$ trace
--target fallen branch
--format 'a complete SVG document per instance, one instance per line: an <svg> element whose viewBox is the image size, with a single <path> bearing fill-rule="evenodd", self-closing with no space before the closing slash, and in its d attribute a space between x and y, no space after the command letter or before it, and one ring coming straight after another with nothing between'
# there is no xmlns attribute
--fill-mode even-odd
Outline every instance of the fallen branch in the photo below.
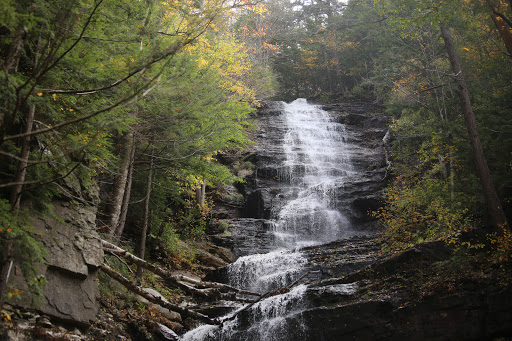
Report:
<svg viewBox="0 0 512 341"><path fill-rule="evenodd" d="M121 284L126 288L131 291L143 297L149 301L155 304L159 305L163 307L181 314L183 316L189 317L207 324L215 325L220 323L211 319L207 316L203 314L198 313L188 309L182 308L176 305L166 301L159 297L156 297L144 291L141 287L134 284L128 279L122 275L112 269L107 265L103 264L101 268L106 274Z"/></svg>
<svg viewBox="0 0 512 341"><path fill-rule="evenodd" d="M128 271L133 275L134 273L133 271L127 263L119 256L114 252L112 252L109 250L104 250L104 252L112 255L118 259L122 264L124 264Z"/></svg>
<svg viewBox="0 0 512 341"><path fill-rule="evenodd" d="M105 253L122 257L128 261L129 263L138 265L158 275L187 292L201 296L223 298L227 298L220 291L232 292L244 295L256 296L260 296L260 294L236 288L225 284L213 282L205 282L188 277L183 275L175 274L170 271L150 263L109 242L104 240L101 240ZM218 289L216 290L200 290L202 289ZM193 285L192 286L183 282L187 282Z"/></svg>
<svg viewBox="0 0 512 341"><path fill-rule="evenodd" d="M185 281L194 284L198 288L215 288L223 290L232 291L244 295L255 296L259 296L262 294L258 293L249 291L237 288L226 284L215 282L202 281L195 279L189 277L184 275L174 275L178 280Z"/></svg>

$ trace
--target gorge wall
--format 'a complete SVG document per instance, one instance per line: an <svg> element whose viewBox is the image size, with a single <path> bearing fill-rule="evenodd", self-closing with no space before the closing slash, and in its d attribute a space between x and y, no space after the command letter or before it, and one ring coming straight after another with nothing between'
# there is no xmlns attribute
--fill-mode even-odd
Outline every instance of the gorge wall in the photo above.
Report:
<svg viewBox="0 0 512 341"><path fill-rule="evenodd" d="M97 205L99 201L97 188L93 185L86 186L72 173L65 181L62 188L69 198L62 198L51 202L47 214L34 216L30 222L33 227L33 237L38 240L45 251L45 264L38 264L38 274L44 275L43 295L33 302L28 292L27 283L21 272L19 265L15 265L9 281L9 285L23 291L22 300L14 303L27 308L35 307L39 312L61 321L86 326L95 321L99 308L98 270L103 262L103 250L96 228L96 217ZM25 202L25 209L29 209L30 202Z"/></svg>

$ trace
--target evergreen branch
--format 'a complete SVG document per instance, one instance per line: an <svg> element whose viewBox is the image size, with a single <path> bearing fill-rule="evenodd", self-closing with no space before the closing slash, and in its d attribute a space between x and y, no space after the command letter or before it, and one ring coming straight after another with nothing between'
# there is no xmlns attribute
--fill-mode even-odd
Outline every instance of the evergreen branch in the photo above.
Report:
<svg viewBox="0 0 512 341"><path fill-rule="evenodd" d="M24 186L27 185L37 185L22 190L25 191L29 190L58 180L63 179L69 176L82 162L85 158L86 153L84 152L81 160L77 162L73 168L64 175L55 177L53 176L48 177L41 179L29 181L13 182L8 183L4 184L0 184L0 188L10 187L20 185Z"/></svg>

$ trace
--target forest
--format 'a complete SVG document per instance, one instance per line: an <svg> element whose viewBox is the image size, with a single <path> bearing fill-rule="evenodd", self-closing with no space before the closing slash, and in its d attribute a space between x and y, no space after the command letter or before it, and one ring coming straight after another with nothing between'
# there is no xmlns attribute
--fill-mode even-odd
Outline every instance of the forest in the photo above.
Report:
<svg viewBox="0 0 512 341"><path fill-rule="evenodd" d="M209 229L229 233L226 226L212 218L211 212L227 186L242 182L255 168L244 156L252 148L258 110L272 101L290 101L301 97L320 104L363 102L380 106L391 122L384 140L388 173L380 207L369 213L379 221L383 252L400 252L425 242L442 241L454 247L457 257L472 257L501 273L505 282L511 279L512 237L509 222L512 216L512 0L453 0L431 1L393 0L166 0L162 1L84 0L2 0L0 8L0 307L24 295L8 284L13 262L19 265L32 296L40 296L45 280L37 271L47 252L30 222L35 216L59 220L52 204L63 201L76 208L95 208L94 228L102 238L144 258L183 269L197 261L193 244L207 239ZM134 284L149 281L139 266L133 277ZM126 271L120 261L116 271Z"/></svg>

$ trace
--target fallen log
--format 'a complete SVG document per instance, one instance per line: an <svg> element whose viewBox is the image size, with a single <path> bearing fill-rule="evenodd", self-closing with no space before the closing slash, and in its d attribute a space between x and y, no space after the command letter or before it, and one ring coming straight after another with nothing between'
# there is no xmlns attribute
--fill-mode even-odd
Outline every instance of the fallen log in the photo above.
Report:
<svg viewBox="0 0 512 341"><path fill-rule="evenodd" d="M132 264L135 264L144 268L162 277L190 294L208 297L224 298L220 290L246 295L255 296L260 296L260 294L236 288L225 284L214 282L206 282L194 279L183 275L175 274L170 271L150 263L107 241L101 240L105 253L122 257ZM187 282L193 284L195 287L188 285L182 282ZM199 290L202 289L218 289L218 291L212 290Z"/></svg>
<svg viewBox="0 0 512 341"><path fill-rule="evenodd" d="M105 264L101 266L102 271L125 287L129 290L143 297L149 301L156 304L168 309L179 313L183 316L189 317L199 321L207 324L216 325L220 324L219 322L211 319L207 316L203 314L195 312L191 310L183 308L169 302L164 301L162 298L153 296L142 289L141 287L134 284L128 279Z"/></svg>
<svg viewBox="0 0 512 341"><path fill-rule="evenodd" d="M183 275L173 275L176 279L194 284L198 288L214 288L222 290L230 291L238 293L243 295L254 296L259 296L262 294L258 293L249 291L237 288L226 284L215 282L202 281Z"/></svg>

